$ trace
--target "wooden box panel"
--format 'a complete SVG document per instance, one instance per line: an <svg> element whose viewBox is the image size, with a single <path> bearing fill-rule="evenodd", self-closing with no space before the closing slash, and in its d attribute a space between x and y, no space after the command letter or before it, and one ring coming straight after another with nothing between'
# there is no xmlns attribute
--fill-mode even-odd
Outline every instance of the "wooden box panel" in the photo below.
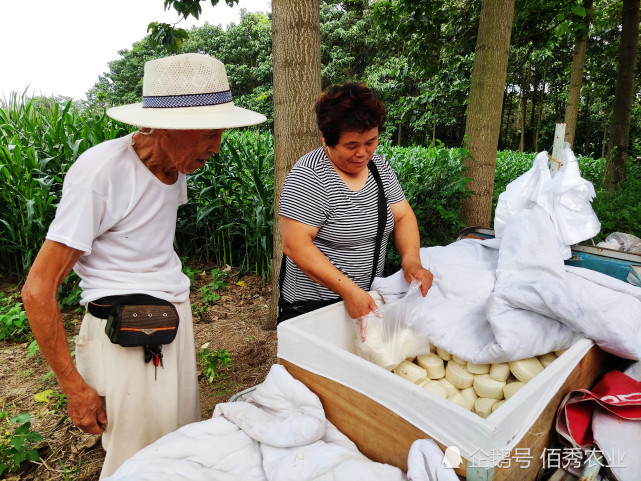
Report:
<svg viewBox="0 0 641 481"><path fill-rule="evenodd" d="M430 434L411 424L402 417L402 413L396 413L364 395L339 383L308 371L281 358L278 362L283 365L293 377L299 380L320 398L327 418L342 432L354 442L362 453L374 461L393 465L406 472L409 449L416 439L430 438ZM565 395L573 389L588 388L614 364L614 358L594 345L585 355L566 379L562 386L544 408L533 425L506 459L493 468L475 467L465 459L456 471L459 476L471 481L534 481L542 467L543 460L541 456L556 434L554 426L557 409ZM529 463L516 463L513 458L515 452L523 453L527 449ZM442 449L447 448L439 443Z"/></svg>

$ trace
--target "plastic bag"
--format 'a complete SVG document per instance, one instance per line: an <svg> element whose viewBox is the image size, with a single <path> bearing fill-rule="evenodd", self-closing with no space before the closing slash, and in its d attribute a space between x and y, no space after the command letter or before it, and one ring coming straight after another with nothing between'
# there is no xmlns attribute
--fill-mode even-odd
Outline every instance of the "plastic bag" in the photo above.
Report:
<svg viewBox="0 0 641 481"><path fill-rule="evenodd" d="M419 302L423 298L420 288L421 283L413 280L406 295L401 299L391 304L383 304L378 310L356 320L354 325L356 334L356 352L360 357L391 371L403 360L429 353L430 349L429 340L424 336L415 333L412 326L413 322L421 317ZM365 332L364 341L362 337L363 331Z"/></svg>
<svg viewBox="0 0 641 481"><path fill-rule="evenodd" d="M630 234L618 232L614 232L607 236L605 240L597 244L597 247L603 247L625 252L637 253L641 253L641 240L640 238Z"/></svg>

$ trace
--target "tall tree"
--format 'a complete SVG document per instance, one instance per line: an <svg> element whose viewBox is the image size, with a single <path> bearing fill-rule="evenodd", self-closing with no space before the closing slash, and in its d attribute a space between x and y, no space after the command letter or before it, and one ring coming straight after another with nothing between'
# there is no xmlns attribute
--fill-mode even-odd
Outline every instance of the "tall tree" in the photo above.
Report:
<svg viewBox="0 0 641 481"><path fill-rule="evenodd" d="M580 97L588 38L588 34L591 20L590 12L593 4L592 0L584 0L582 10L576 10L581 14L582 12L584 21L582 27L578 32L574 48L573 58L565 117L566 130L565 131L565 141L572 146L574 142L577 121L580 102Z"/></svg>
<svg viewBox="0 0 641 481"><path fill-rule="evenodd" d="M526 64L524 74L522 78L522 82L520 88L521 105L520 110L520 123L521 129L519 147L518 152L524 152L525 146L526 119L527 117L527 106L528 94L530 87L530 76L531 68L530 64Z"/></svg>
<svg viewBox="0 0 641 481"><path fill-rule="evenodd" d="M273 272L272 307L269 323L273 325L276 319L279 291L276 285L282 257L282 239L280 218L278 214L278 203L285 177L296 161L305 153L320 146L320 138L316 124L313 106L321 90L320 7L319 0L272 0L272 47L274 70L274 194Z"/></svg>
<svg viewBox="0 0 641 481"><path fill-rule="evenodd" d="M465 134L471 156L466 159L467 176L472 179L468 187L475 195L464 201L463 211L467 226L490 226L491 219L494 173L499 135L503 94L507 72L508 56L515 0L483 0L480 17L474 64L471 80Z"/></svg>
<svg viewBox="0 0 641 481"><path fill-rule="evenodd" d="M639 32L640 0L623 0L621 39L619 49L619 62L613 113L613 117L607 156L604 184L607 190L612 191L616 190L624 180L625 176L634 91Z"/></svg>

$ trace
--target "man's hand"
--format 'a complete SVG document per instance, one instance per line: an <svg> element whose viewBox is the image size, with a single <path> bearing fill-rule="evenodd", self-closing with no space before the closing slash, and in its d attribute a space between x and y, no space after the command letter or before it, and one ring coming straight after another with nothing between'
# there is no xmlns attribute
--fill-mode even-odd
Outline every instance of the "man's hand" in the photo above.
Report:
<svg viewBox="0 0 641 481"><path fill-rule="evenodd" d="M103 433L106 428L108 422L103 400L96 391L85 383L78 392L71 393L67 393L67 408L70 418L75 425L85 432L92 434L98 434Z"/></svg>

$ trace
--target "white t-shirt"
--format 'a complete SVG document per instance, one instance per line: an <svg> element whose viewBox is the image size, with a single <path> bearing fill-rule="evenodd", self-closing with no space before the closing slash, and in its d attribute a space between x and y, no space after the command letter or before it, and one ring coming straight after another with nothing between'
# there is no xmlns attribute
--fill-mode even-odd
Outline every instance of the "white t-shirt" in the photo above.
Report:
<svg viewBox="0 0 641 481"><path fill-rule="evenodd" d="M139 159L132 146L132 134L125 137L104 142L84 152L68 171L64 181L62 198L46 238L85 252L76 263L74 270L81 279L82 296L81 304L104 296L137 293L145 293L173 302L183 302L189 296L189 280L182 272L182 265L173 247L178 206L187 202L186 176L180 173L177 181L171 185L163 184Z"/></svg>

